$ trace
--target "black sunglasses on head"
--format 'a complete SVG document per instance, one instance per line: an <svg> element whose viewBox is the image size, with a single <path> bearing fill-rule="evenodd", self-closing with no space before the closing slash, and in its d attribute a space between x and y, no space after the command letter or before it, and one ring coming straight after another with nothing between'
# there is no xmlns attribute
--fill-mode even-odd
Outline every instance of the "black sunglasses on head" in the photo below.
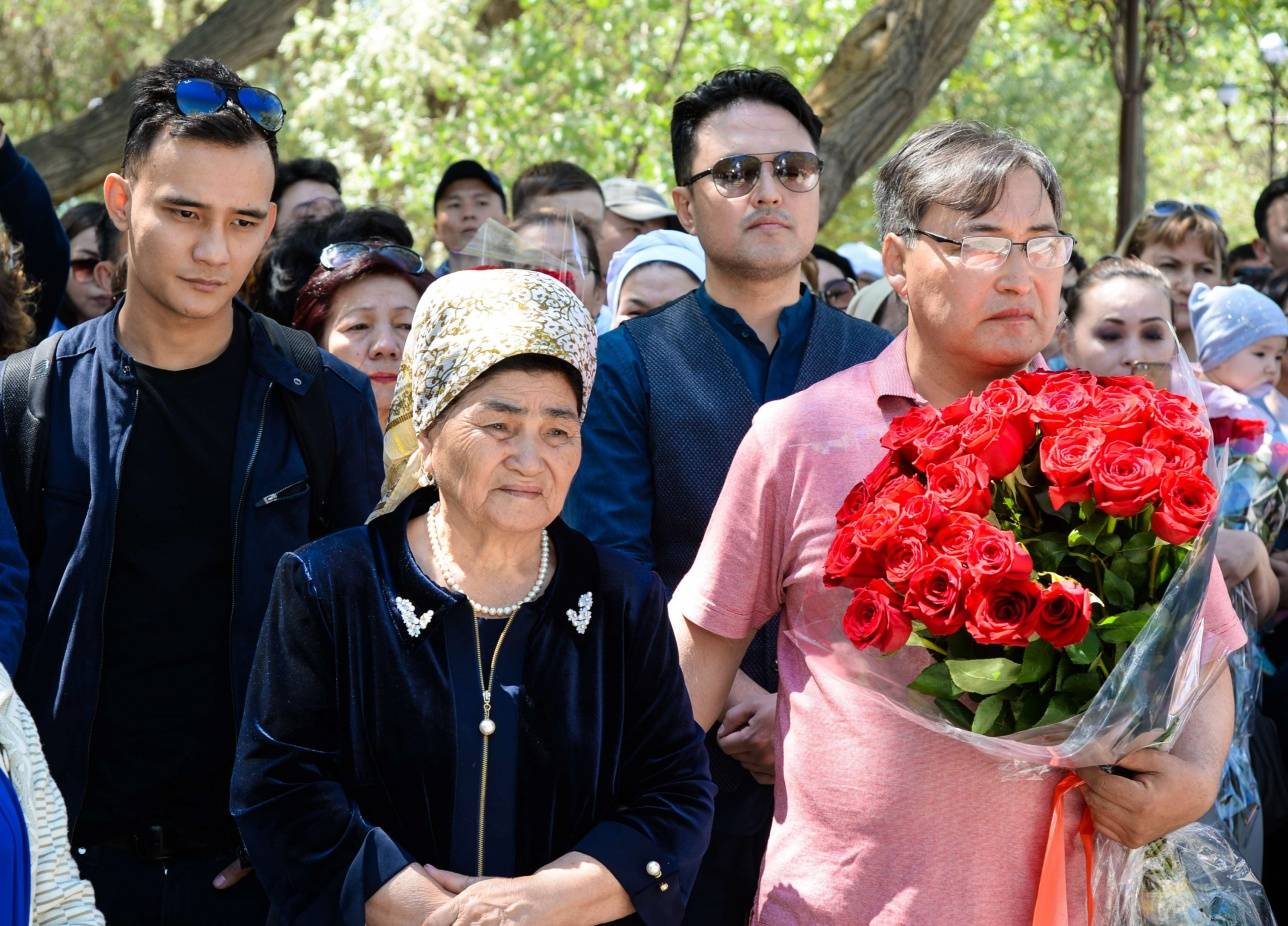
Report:
<svg viewBox="0 0 1288 926"><path fill-rule="evenodd" d="M334 243L325 247L321 253L319 262L324 269L332 271L338 269L368 253L374 253L394 264L399 268L410 274L420 274L426 270L421 255L409 248L392 244L371 244L351 241Z"/></svg>
<svg viewBox="0 0 1288 926"><path fill-rule="evenodd" d="M179 111L185 115L208 114L215 113L231 103L237 106L253 121L268 133L275 134L284 124L285 110L279 96L266 89L225 83L197 77L181 79L175 86L175 99Z"/></svg>

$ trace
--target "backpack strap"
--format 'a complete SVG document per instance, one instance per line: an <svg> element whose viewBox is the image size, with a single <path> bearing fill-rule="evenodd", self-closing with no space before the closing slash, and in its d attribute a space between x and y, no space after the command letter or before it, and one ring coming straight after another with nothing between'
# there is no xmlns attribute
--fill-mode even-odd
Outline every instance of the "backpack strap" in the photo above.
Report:
<svg viewBox="0 0 1288 926"><path fill-rule="evenodd" d="M284 390L285 408L303 457L310 481L309 505L310 509L310 537L321 537L330 530L326 502L330 492L336 457L336 439L333 417L325 389L323 360L317 342L306 332L287 327L263 315L258 315L275 347L311 378L309 389L301 396Z"/></svg>
<svg viewBox="0 0 1288 926"><path fill-rule="evenodd" d="M23 549L30 564L38 559L43 542L43 521L44 467L49 443L47 421L55 353L63 332L57 332L31 348L14 354L5 360L0 378L0 410L3 416L3 482L5 497Z"/></svg>

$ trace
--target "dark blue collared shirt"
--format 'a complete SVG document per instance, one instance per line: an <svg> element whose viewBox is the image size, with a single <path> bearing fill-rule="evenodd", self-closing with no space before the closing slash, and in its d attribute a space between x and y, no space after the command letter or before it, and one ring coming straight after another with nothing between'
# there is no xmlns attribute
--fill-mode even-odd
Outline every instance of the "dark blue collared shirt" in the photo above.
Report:
<svg viewBox="0 0 1288 926"><path fill-rule="evenodd" d="M623 551L650 568L655 566L651 538L654 491L651 469L648 408L650 391L642 357L622 326L599 337L596 381L582 433L583 459L564 508L565 521L601 543ZM815 298L804 286L799 300L781 311L777 325L779 339L772 353L735 310L715 302L701 285L694 296L758 405L792 394L799 375L813 321ZM608 494L601 489L612 484L618 490Z"/></svg>

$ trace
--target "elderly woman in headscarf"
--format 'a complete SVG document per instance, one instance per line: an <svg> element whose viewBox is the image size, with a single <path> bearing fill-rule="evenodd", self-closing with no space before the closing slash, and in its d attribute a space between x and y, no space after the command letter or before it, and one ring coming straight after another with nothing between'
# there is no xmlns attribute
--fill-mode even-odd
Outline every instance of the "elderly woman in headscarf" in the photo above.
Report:
<svg viewBox="0 0 1288 926"><path fill-rule="evenodd" d="M232 810L280 922L316 924L678 923L708 837L714 791L664 611L666 594L660 580L618 553L592 544L558 519L581 453L578 431L595 372L593 325L588 312L564 285L542 273L510 269L455 273L430 285L417 309L397 382L386 439L384 498L366 526L335 534L282 558L252 673L232 789Z"/></svg>

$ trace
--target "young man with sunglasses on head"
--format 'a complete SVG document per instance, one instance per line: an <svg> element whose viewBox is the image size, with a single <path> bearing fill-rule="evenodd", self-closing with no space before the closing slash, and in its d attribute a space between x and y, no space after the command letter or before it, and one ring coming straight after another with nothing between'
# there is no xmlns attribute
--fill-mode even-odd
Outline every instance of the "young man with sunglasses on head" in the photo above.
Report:
<svg viewBox="0 0 1288 926"><path fill-rule="evenodd" d="M600 337L599 369L583 432L585 454L565 510L568 521L597 541L617 547L654 569L672 589L691 565L731 461L758 408L878 354L890 335L834 310L803 287L799 272L818 231L821 123L797 89L781 74L753 69L726 70L676 100L671 127L676 186L672 195L681 224L699 238L706 255L706 282L698 290ZM772 812L776 670L773 628L768 628L749 649L707 744L719 792L712 840L688 906L687 921L696 924L744 924L750 908Z"/></svg>
<svg viewBox="0 0 1288 926"><path fill-rule="evenodd" d="M216 60L168 61L137 78L122 167L104 182L104 203L124 238L130 276L125 295L110 312L62 334L48 372L29 381L44 384L43 453L22 455L29 433L5 415L4 458L7 490L26 464L32 485L15 517L31 559L27 633L16 684L37 721L53 775L66 798L75 856L109 922L263 923L267 900L239 857L239 839L228 809L228 789L244 693L276 560L326 530L360 524L374 505L381 476L380 443L372 391L365 377L248 309L234 298L272 228L275 139L284 112L275 95L251 88Z"/></svg>
<svg viewBox="0 0 1288 926"><path fill-rule="evenodd" d="M778 616L781 687L777 806L752 922L757 926L882 924L886 926L1018 925L1031 923L1058 776L1018 781L974 747L908 722L846 674L809 659L797 633L818 639L819 627L838 628L852 592L822 586L823 563L836 531L835 513L854 485L871 473L886 452L879 442L891 420L926 402L938 408L1028 366L1056 330L1061 279L1075 242L1059 230L1063 193L1050 159L1030 144L977 123L935 125L917 133L880 169L876 189L885 276L908 307L908 327L879 356L762 410L737 453L698 556L671 600L671 617L696 718L704 726L714 725L745 650L762 627ZM1232 693L1225 669L1169 751L1145 749L1119 759L1121 776L1090 767L1077 770L1085 784L1066 806L1073 821L1084 797L1100 834L1137 847L1200 817L1214 799L1232 732ZM1203 630L1236 649L1243 641L1241 626L1218 575L1208 584ZM1072 826L1063 834L1069 902L1057 919L1077 923L1087 914L1082 849Z"/></svg>

